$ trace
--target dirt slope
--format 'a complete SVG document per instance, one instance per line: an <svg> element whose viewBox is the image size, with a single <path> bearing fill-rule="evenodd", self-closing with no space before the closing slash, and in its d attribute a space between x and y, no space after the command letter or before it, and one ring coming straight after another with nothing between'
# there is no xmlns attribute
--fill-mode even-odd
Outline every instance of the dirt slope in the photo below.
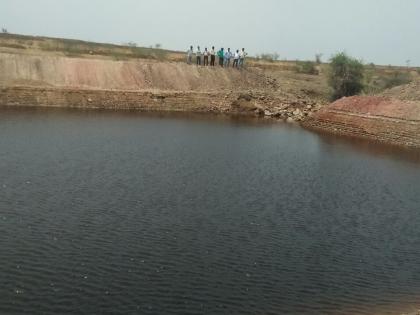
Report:
<svg viewBox="0 0 420 315"><path fill-rule="evenodd" d="M350 114L372 116L380 117L403 120L420 121L420 102L404 101L382 97L366 96L364 97L356 96L341 99L328 106L328 111L337 111L346 112Z"/></svg>
<svg viewBox="0 0 420 315"><path fill-rule="evenodd" d="M420 148L420 102L404 101L381 97L364 97L357 96L341 99L330 105L326 106L303 123L307 128L335 133L350 136L360 137L400 145Z"/></svg>
<svg viewBox="0 0 420 315"><path fill-rule="evenodd" d="M0 34L0 106L50 106L92 108L165 110L176 110L263 115L273 118L300 121L326 103L328 92L324 75L314 76L296 73L296 62L271 62L248 58L244 70L201 67L185 64L185 53L156 49L87 42L75 40L5 34Z"/></svg>
<svg viewBox="0 0 420 315"><path fill-rule="evenodd" d="M233 69L208 68L192 66L181 63L161 62L143 59L126 61L117 61L102 59L70 58L50 55L37 55L0 53L0 85L6 86L25 85L101 89L136 90L146 90L155 89L162 90L195 91L199 90L203 91L241 89L251 88L256 89L267 88L265 77L262 72L255 69L251 71L240 71Z"/></svg>
<svg viewBox="0 0 420 315"><path fill-rule="evenodd" d="M413 101L420 101L420 81L417 77L417 79L410 83L406 85L398 86L391 89L386 90L379 95L381 96L396 99L402 100Z"/></svg>

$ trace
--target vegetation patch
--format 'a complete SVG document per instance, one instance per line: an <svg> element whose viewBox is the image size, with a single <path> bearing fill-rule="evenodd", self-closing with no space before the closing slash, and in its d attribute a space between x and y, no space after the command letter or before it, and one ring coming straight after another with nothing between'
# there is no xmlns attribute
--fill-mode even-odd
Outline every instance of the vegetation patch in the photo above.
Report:
<svg viewBox="0 0 420 315"><path fill-rule="evenodd" d="M299 73L307 74L312 75L317 75L319 74L319 70L318 70L315 62L311 61L298 61L296 65L296 72Z"/></svg>
<svg viewBox="0 0 420 315"><path fill-rule="evenodd" d="M343 52L337 54L331 58L330 63L330 69L328 81L331 88L332 88L333 92L332 96L333 100L336 100L343 97L351 96L359 94L363 89L364 69L364 65L358 60L347 55L347 54Z"/></svg>
<svg viewBox="0 0 420 315"><path fill-rule="evenodd" d="M412 76L409 72L401 70L385 71L380 72L370 65L366 70L365 74L364 85L364 92L368 94L376 94L388 89L398 86L404 85L408 84L412 82Z"/></svg>
<svg viewBox="0 0 420 315"><path fill-rule="evenodd" d="M26 49L26 47L22 45L18 44L10 43L4 43L0 42L0 46L3 47L9 48L20 49Z"/></svg>
<svg viewBox="0 0 420 315"><path fill-rule="evenodd" d="M29 38L26 39L27 45L37 48L44 51L59 52L64 54L69 57L79 57L85 55L92 55L107 56L117 60L126 60L132 58L153 59L164 60L168 51L158 48L150 48L138 47L133 43L128 43L131 44L126 46L111 44L106 44L67 39L56 39L34 38L29 41Z"/></svg>
<svg viewBox="0 0 420 315"><path fill-rule="evenodd" d="M259 55L254 56L257 61L260 60L270 62L274 62L278 60L279 60L280 56L278 53L263 53Z"/></svg>

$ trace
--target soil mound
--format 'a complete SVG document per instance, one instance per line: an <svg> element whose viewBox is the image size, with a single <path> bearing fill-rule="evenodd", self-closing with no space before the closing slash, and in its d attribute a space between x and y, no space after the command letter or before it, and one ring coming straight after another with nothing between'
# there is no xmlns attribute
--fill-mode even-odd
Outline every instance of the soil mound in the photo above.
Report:
<svg viewBox="0 0 420 315"><path fill-rule="evenodd" d="M136 60L118 61L106 59L76 58L48 55L35 55L8 53L0 53L0 86L15 86L19 85L32 86L42 86L91 89L118 90L206 91L222 91L236 89L262 89L273 88L267 81L266 77L259 69L245 70L197 67L182 63L168 62L140 59Z"/></svg>
<svg viewBox="0 0 420 315"><path fill-rule="evenodd" d="M406 85L399 86L386 90L380 94L380 96L402 100L411 101L420 101L420 81L416 80Z"/></svg>
<svg viewBox="0 0 420 315"><path fill-rule="evenodd" d="M322 93L317 93L319 79L307 76L278 74L248 65L245 69L222 68L218 67L199 67L181 62L177 62L141 59L116 60L109 57L91 56L73 57L31 50L24 52L0 52L0 106L51 106L68 107L181 111L210 112L265 116L275 119L301 121L321 106Z"/></svg>
<svg viewBox="0 0 420 315"><path fill-rule="evenodd" d="M330 132L345 135L372 139L393 144L420 148L420 102L404 101L381 97L365 97L355 96L341 99L325 107L304 122L304 126L312 129Z"/></svg>
<svg viewBox="0 0 420 315"><path fill-rule="evenodd" d="M343 98L333 103L326 108L327 111L336 111L347 112L351 114L365 115L368 116L385 117L395 119L420 121L420 102L406 101L382 97L368 96L363 97L357 96L352 97Z"/></svg>

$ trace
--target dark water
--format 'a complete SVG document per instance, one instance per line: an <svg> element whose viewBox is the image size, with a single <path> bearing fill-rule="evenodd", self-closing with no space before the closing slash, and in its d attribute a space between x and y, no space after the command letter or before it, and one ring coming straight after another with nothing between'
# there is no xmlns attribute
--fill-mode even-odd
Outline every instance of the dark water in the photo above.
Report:
<svg viewBox="0 0 420 315"><path fill-rule="evenodd" d="M406 152L369 143L320 136L289 125L250 122L231 119L212 119L147 116L143 114L129 113L12 110L2 109L0 117L0 314L392 314L420 307L420 156L418 152Z"/></svg>

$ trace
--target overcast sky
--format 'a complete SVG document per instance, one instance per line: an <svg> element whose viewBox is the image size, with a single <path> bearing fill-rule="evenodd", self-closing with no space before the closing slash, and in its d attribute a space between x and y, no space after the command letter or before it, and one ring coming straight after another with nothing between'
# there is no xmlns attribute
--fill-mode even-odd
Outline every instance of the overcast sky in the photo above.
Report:
<svg viewBox="0 0 420 315"><path fill-rule="evenodd" d="M194 0L0 0L0 27L5 27L13 33L82 39L103 42L120 43L133 41L143 46L147 46L161 43L165 49L186 50L190 43L194 45L239 48L245 47L252 54L267 52L278 52L283 59L314 59L315 53L323 53L324 59L339 51L344 51L366 62L381 64L405 65L407 60L411 60L411 64L420 66L420 0L244 0L238 1Z"/></svg>

